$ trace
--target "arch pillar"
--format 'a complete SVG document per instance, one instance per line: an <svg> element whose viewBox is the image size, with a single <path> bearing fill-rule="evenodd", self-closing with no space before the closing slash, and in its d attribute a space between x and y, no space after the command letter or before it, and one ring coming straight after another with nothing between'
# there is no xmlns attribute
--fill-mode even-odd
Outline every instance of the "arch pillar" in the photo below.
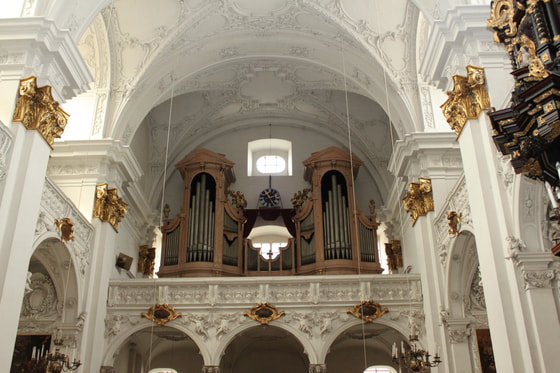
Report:
<svg viewBox="0 0 560 373"><path fill-rule="evenodd" d="M450 343L450 352L448 356L453 360L448 363L454 372L466 372L475 371L472 366L471 353L469 343L469 339L471 336L472 330L469 325L472 321L464 318L449 318L444 321L446 326Z"/></svg>

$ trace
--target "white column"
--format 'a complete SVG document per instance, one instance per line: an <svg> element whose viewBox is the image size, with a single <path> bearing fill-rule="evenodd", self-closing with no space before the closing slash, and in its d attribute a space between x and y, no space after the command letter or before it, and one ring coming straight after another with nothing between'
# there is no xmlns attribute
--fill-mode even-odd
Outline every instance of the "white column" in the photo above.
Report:
<svg viewBox="0 0 560 373"><path fill-rule="evenodd" d="M0 373L8 372L13 352L29 262L33 249L33 241L50 151L50 147L36 130L27 131L21 123L12 123L13 111L15 106L20 79L32 75L37 76L39 86L51 85L55 100L63 100L87 87L87 82L91 81L91 76L75 43L66 31L60 31L53 21L39 17L25 18L0 18L0 42L1 47L0 70L0 120L11 132L12 146L4 156L7 165L0 189L0 308L3 318L2 341L0 351ZM64 82L62 85L54 82Z"/></svg>
<svg viewBox="0 0 560 373"><path fill-rule="evenodd" d="M27 272L31 255L35 228L38 215L50 148L37 130L28 131L19 123L15 127L14 139L2 196L0 203L0 311L3 316L2 345L0 349L0 362L11 362L18 327L20 310L24 293ZM10 364L0 364L0 373L9 372Z"/></svg>
<svg viewBox="0 0 560 373"><path fill-rule="evenodd" d="M472 331L468 326L471 321L466 319L447 319L446 324L450 345L448 346L450 353L448 354L450 371L458 373L469 373L475 371L472 365L471 354L469 343L469 338Z"/></svg>
<svg viewBox="0 0 560 373"><path fill-rule="evenodd" d="M560 355L543 347L558 340L560 333L556 308L550 307L545 308L537 304L527 307L527 295L523 287L523 282L512 260L507 238L514 235L511 208L504 185L499 178L498 170L496 166L497 151L492 141L489 122L486 115L482 115L476 120L471 120L467 122L459 139L471 209L471 213L474 229L486 302L489 326L493 340L493 348L497 370L511 372L537 372L554 371L560 364ZM537 325L546 328L542 323L546 323L556 335L552 339L548 333L539 334L533 330ZM551 297L548 302L543 299L538 300L548 304L552 302ZM552 297L551 288L547 296Z"/></svg>

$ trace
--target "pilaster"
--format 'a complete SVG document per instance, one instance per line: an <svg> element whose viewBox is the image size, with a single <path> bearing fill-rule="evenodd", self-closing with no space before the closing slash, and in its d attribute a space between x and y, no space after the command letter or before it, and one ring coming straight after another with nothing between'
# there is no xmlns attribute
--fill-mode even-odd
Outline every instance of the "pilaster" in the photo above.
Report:
<svg viewBox="0 0 560 373"><path fill-rule="evenodd" d="M404 258L404 267L412 265L412 272L426 274L422 279L422 289L424 296L424 308L426 332L426 338L423 342L424 346L433 348L435 344L443 345L446 340L443 329L440 325L439 312L443 304L443 276L437 251L433 249L436 245L433 227L433 222L446 199L462 172L462 164L454 133L450 132L437 132L433 133L415 133L407 135L403 141L397 143L389 168L393 173L409 183L417 182L419 177L430 179L435 211L428 211L426 216L419 216L413 226L401 200L398 207L403 227L402 249ZM442 357L442 370L449 364L444 351Z"/></svg>
<svg viewBox="0 0 560 373"><path fill-rule="evenodd" d="M472 366L471 355L469 344L469 339L471 336L472 331L469 325L471 320L460 318L462 319L455 319L449 318L445 320L448 335L450 354L448 355L450 359L449 364L453 372L463 372L465 373L475 371Z"/></svg>

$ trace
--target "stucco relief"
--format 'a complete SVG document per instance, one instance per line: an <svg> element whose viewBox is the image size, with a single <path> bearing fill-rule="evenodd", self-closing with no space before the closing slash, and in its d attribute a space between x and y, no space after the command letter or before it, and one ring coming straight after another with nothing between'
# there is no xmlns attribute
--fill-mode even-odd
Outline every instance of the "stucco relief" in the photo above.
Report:
<svg viewBox="0 0 560 373"><path fill-rule="evenodd" d="M450 236L447 215L449 211L454 211L461 214L461 222L462 226L469 226L472 230L472 221L470 211L470 207L466 182L463 175L458 181L456 185L450 193L446 201L442 207L440 213L435 220L434 223L436 234L437 245L436 246L442 267L446 268L448 261L448 254L451 247L457 236L451 234Z"/></svg>
<svg viewBox="0 0 560 373"><path fill-rule="evenodd" d="M30 291L26 292L23 301L20 317L23 319L43 319L50 318L54 320L58 314L58 297L53 283L48 273L36 272L29 277L29 283Z"/></svg>

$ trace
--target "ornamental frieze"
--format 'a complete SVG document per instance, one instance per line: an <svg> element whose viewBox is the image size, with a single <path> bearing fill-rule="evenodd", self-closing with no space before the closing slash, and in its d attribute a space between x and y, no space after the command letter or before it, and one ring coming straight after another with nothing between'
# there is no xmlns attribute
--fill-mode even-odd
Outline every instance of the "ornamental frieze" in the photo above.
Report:
<svg viewBox="0 0 560 373"><path fill-rule="evenodd" d="M38 87L36 76L31 76L20 80L18 100L14 112L13 121L22 123L27 130L37 130L49 145L52 148L55 138L60 138L63 133L66 126L69 114L60 108L59 104L52 96L52 90L51 86Z"/></svg>

